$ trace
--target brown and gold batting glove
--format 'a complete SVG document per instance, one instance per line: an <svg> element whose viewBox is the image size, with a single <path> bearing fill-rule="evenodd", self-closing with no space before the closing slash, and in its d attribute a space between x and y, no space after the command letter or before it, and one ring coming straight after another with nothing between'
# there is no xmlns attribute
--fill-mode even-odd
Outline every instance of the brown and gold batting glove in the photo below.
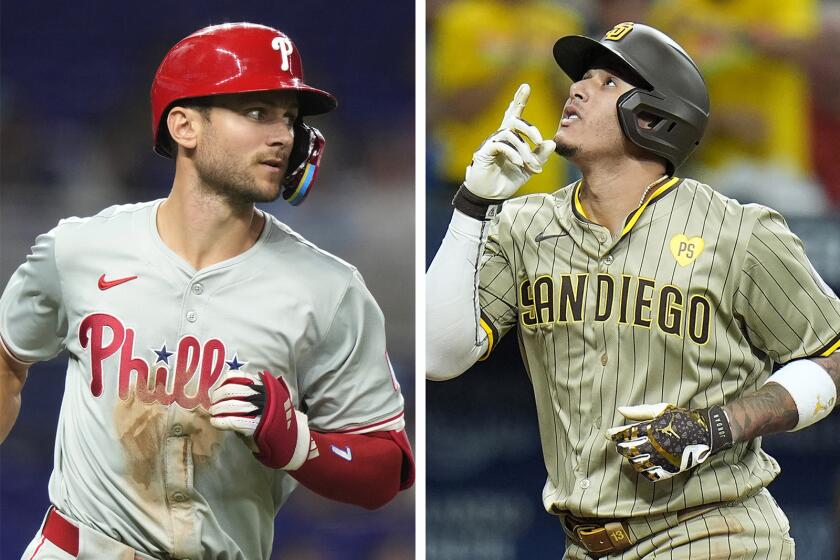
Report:
<svg viewBox="0 0 840 560"><path fill-rule="evenodd" d="M709 456L733 445L731 427L721 406L713 406L707 409L690 410L679 408L667 403L660 404L618 407L618 411L629 420L642 420L637 423L611 428L608 433L620 454L627 458L635 469L651 481L663 480L690 469L705 461Z"/></svg>

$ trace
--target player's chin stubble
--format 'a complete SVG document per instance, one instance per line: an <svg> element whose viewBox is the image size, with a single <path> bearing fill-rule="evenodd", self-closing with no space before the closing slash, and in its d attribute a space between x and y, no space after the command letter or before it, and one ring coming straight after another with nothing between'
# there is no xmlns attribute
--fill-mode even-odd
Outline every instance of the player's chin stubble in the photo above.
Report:
<svg viewBox="0 0 840 560"><path fill-rule="evenodd" d="M205 153L197 154L196 163L196 168L199 178L201 189L209 194L215 195L225 199L233 206L237 207L250 205L256 203L265 203L272 202L278 198L280 193L279 183L276 188L266 192L260 188L253 174L249 172L247 168L242 168L239 163L219 152L211 153Z"/></svg>
<svg viewBox="0 0 840 560"><path fill-rule="evenodd" d="M556 144L555 153L562 157L567 158L571 157L575 155L579 152L579 147L557 141L556 137L555 140Z"/></svg>

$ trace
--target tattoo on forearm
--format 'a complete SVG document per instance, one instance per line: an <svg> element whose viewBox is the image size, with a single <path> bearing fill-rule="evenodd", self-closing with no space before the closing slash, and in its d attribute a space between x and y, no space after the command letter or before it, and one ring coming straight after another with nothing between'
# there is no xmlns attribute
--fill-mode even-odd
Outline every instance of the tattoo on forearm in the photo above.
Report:
<svg viewBox="0 0 840 560"><path fill-rule="evenodd" d="M798 412L795 403L789 393L778 384L769 383L753 393L729 403L724 407L732 429L733 438L736 443L750 440L761 436L789 430L796 426L798 419ZM840 352L835 352L832 356L825 358L814 358L813 361L825 369L837 385L840 395Z"/></svg>
<svg viewBox="0 0 840 560"><path fill-rule="evenodd" d="M840 394L840 350L828 357L824 358L814 358L813 361L825 369L834 382L838 389L838 394Z"/></svg>
<svg viewBox="0 0 840 560"><path fill-rule="evenodd" d="M795 403L788 392L781 385L770 383L761 388L756 392L734 401L724 407L732 429L733 438L736 443L750 440L760 436L792 429L798 423L798 412Z"/></svg>

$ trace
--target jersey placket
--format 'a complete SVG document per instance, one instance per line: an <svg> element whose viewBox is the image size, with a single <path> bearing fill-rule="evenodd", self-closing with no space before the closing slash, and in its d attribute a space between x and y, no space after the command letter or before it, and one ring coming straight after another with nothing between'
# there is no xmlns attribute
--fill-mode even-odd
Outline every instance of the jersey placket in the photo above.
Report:
<svg viewBox="0 0 840 560"><path fill-rule="evenodd" d="M600 398L596 394L599 390L599 383L606 365L606 351L602 334L592 320L597 303L595 296L597 274L612 262L611 251L613 247L613 238L608 228L590 221L572 207L575 202L571 202L569 210L561 220L574 232L572 236L581 250L571 267L572 271L586 272L589 277L586 286L583 329L583 342L582 355L578 357L584 374L581 378L578 412L581 420L576 435L577 441L574 445L575 459L574 468L575 480L569 482L571 493L566 500L569 505L580 503L587 491L595 483L590 476L589 463L594 448L600 444L599 434L601 421Z"/></svg>
<svg viewBox="0 0 840 560"><path fill-rule="evenodd" d="M164 437L163 454L164 487L171 524L170 528L171 532L172 552L176 557L197 558L201 557L201 517L196 507L197 496L194 486L194 472L193 433L198 430L193 424L200 409L186 410L179 406L170 406L167 417L167 429ZM185 337L192 336L199 340L202 328L201 311L204 306L205 292L203 273L197 273L191 277L184 289L181 310L181 321L177 335L179 341ZM199 392L200 370L196 370L184 389L185 394L192 395Z"/></svg>
<svg viewBox="0 0 840 560"><path fill-rule="evenodd" d="M580 440L575 447L578 455L575 470L576 479L573 484L569 502L574 504L583 502L587 489L600 483L589 478L589 465L596 454L604 417L611 419L615 409L617 394L602 394L604 387L619 387L617 364L618 352L614 347L611 355L607 340L619 340L618 323L609 326L607 321L595 321L599 303L599 275L611 275L616 290L620 284L621 274L609 269L617 259L627 251L628 235L634 228L646 226L650 219L650 212L646 213L648 205L674 187L680 180L672 178L663 182L649 199L627 217L624 228L617 236L613 236L609 229L593 222L586 215L577 195L580 184L575 185L569 201L565 222L578 232L575 237L579 246L589 259L588 267L583 262L575 263L574 268L586 269L588 276L584 329L584 346L581 361L586 374L580 389L580 405L581 423L578 436Z"/></svg>

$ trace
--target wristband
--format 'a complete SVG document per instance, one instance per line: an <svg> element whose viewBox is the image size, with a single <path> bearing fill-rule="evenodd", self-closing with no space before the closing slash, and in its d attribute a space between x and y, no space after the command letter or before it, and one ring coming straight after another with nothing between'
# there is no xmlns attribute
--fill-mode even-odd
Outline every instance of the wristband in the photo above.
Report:
<svg viewBox="0 0 840 560"><path fill-rule="evenodd" d="M285 471L293 471L299 469L305 463L309 456L311 448L311 436L308 424L308 417L303 413L293 408L292 411L296 417L297 427L297 438L293 454L288 464L281 468Z"/></svg>
<svg viewBox="0 0 840 560"><path fill-rule="evenodd" d="M707 412L710 434L710 449L711 453L715 453L721 450L728 449L733 446L733 438L730 424L723 408L719 404L709 408Z"/></svg>
<svg viewBox="0 0 840 560"><path fill-rule="evenodd" d="M797 424L791 431L796 431L806 427L820 420L829 414L836 403L837 389L833 380L826 370L812 360L800 359L791 362L782 367L767 379L765 384L772 382L781 385L790 394L796 405L799 419Z"/></svg>
<svg viewBox="0 0 840 560"><path fill-rule="evenodd" d="M453 198L452 205L462 213L470 217L483 221L487 221L493 218L498 212L503 201L483 198L473 193L462 184Z"/></svg>

